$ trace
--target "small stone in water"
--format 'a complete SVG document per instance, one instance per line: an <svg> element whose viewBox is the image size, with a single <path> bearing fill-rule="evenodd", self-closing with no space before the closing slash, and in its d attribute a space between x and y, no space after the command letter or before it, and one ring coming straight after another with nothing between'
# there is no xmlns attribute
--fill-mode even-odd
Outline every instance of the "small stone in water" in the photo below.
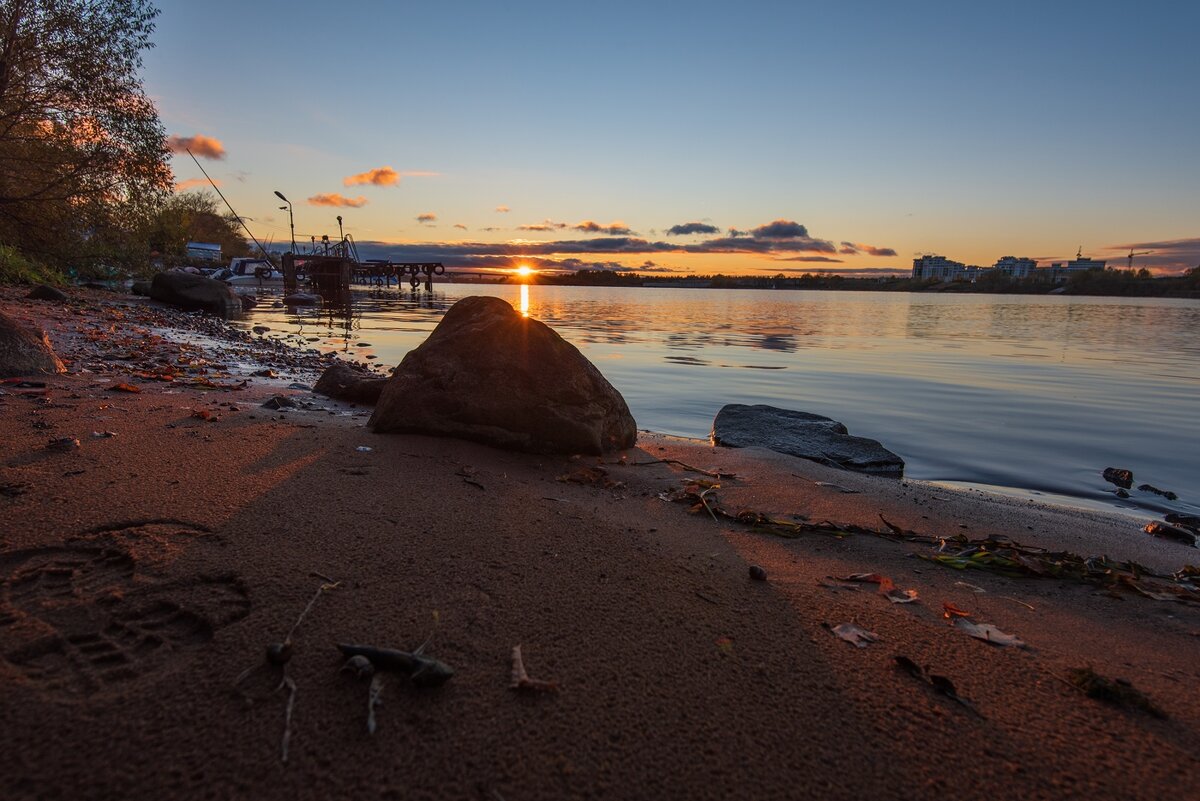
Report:
<svg viewBox="0 0 1200 801"><path fill-rule="evenodd" d="M749 575L751 579L758 581L767 581L767 573L765 569L758 565L751 565L749 568Z"/></svg>
<svg viewBox="0 0 1200 801"><path fill-rule="evenodd" d="M374 666L366 656L362 655L356 655L347 660L342 669L351 671L357 678L363 678L370 677L374 672Z"/></svg>

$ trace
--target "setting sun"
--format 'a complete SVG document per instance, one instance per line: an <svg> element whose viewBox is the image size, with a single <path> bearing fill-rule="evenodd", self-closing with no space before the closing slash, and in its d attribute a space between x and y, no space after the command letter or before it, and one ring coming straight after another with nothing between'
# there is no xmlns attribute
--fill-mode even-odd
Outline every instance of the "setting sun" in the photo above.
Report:
<svg viewBox="0 0 1200 801"><path fill-rule="evenodd" d="M519 277L526 278L532 275L536 271L527 265L522 264L514 269L514 273Z"/></svg>

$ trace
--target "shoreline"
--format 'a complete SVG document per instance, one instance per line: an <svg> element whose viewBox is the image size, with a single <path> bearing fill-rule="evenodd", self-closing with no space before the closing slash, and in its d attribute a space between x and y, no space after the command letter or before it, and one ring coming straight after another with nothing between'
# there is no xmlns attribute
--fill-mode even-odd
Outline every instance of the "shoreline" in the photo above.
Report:
<svg viewBox="0 0 1200 801"><path fill-rule="evenodd" d="M465 798L820 797L990 798L1158 798L1196 786L1200 773L1194 744L1200 732L1199 604L1155 599L1112 585L954 569L932 560L939 547L887 533L882 521L936 539L1007 537L1027 545L1137 561L1164 575L1196 561L1196 549L1148 537L1125 520L987 495L850 473L758 449L716 449L701 441L640 432L636 449L597 460L509 453L455 440L371 434L360 427L366 411L287 387L296 359L279 352L276 379L221 368L234 357L177 343L141 347L133 361L102 294L79 293L80 306L20 302L8 291L0 306L44 321L64 360L105 369L45 379L47 393L0 395L0 509L6 522L0 542L0 750L7 758L0 789L6 798L60 797L87 787L89 797L343 797L354 794ZM458 672L435 692L389 677L374 736L365 732L367 686L338 671L337 641L411 649L432 635L429 653ZM288 674L298 686L287 765L279 760L285 705L264 668L248 681L267 698L248 705L233 690L233 678L256 665L315 596L296 634ZM1088 698L1063 677L1086 665L1105 676L1127 679L1168 715L1166 719ZM670 501L711 481L721 508L815 528L832 520L853 533L782 535ZM1026 643L1004 648L972 638L943 618L944 602ZM174 382L137 379L141 393L115 392L116 379L168 358L190 360ZM530 676L558 683L555 695L509 690L510 653L520 642ZM952 680L964 707L896 666L899 655ZM871 584L834 579L860 573L882 574L918 598L897 604ZM830 632L849 622L875 633L879 640L857 649ZM279 393L302 404L284 412L259 405ZM49 438L79 438L70 453L46 449ZM313 572L341 582L325 594ZM748 577L750 564L765 569L766 582Z"/></svg>

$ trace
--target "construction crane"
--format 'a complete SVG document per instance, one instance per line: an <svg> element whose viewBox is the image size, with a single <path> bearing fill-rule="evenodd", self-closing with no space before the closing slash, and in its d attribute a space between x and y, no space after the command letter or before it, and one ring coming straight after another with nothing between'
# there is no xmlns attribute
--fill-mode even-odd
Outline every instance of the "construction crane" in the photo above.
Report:
<svg viewBox="0 0 1200 801"><path fill-rule="evenodd" d="M1132 270L1133 258L1140 255L1146 255L1155 252L1151 250L1146 251L1136 252L1131 248L1129 253L1127 257L1128 261L1127 267L1130 271Z"/></svg>

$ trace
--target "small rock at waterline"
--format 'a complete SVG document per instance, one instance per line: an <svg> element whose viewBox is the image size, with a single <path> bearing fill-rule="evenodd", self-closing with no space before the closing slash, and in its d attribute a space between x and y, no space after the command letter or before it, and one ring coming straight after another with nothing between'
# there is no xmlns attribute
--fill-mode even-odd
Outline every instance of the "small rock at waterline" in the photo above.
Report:
<svg viewBox="0 0 1200 801"><path fill-rule="evenodd" d="M257 325L252 328L253 333L261 334L265 333L271 330L270 327L263 325Z"/></svg>
<svg viewBox="0 0 1200 801"><path fill-rule="evenodd" d="M56 288L43 284L37 286L25 296L29 299L44 300L60 302L68 300L67 294Z"/></svg>
<svg viewBox="0 0 1200 801"><path fill-rule="evenodd" d="M758 565L751 565L749 568L749 574L750 578L756 581L767 581L767 573L765 569Z"/></svg>
<svg viewBox="0 0 1200 801"><path fill-rule="evenodd" d="M277 410L285 408L292 408L296 407L296 403L286 396L274 396L261 405L265 408Z"/></svg>
<svg viewBox="0 0 1200 801"><path fill-rule="evenodd" d="M1133 474L1131 470L1110 467L1106 467L1102 473L1102 477L1108 482L1125 489L1131 489L1133 482Z"/></svg>
<svg viewBox="0 0 1200 801"><path fill-rule="evenodd" d="M1136 487L1140 491L1152 493L1173 501L1178 499L1177 494L1172 491L1160 489L1152 485L1146 483Z"/></svg>
<svg viewBox="0 0 1200 801"><path fill-rule="evenodd" d="M50 440L46 446L47 450L59 452L71 452L80 449L81 443L77 438L69 437Z"/></svg>
<svg viewBox="0 0 1200 801"><path fill-rule="evenodd" d="M1152 521L1144 526L1143 531L1153 536L1178 542L1188 545L1195 546L1196 542L1196 537L1188 531L1163 523Z"/></svg>

